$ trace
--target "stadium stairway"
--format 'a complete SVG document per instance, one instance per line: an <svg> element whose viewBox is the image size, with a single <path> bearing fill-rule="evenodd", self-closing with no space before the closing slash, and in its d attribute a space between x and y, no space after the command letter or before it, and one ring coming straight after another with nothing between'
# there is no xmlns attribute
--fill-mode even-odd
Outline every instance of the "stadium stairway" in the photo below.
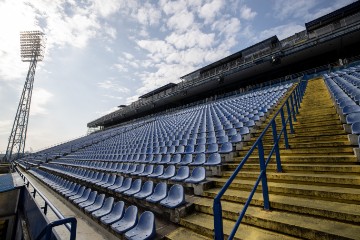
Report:
<svg viewBox="0 0 360 240"><path fill-rule="evenodd" d="M267 173L270 203L271 211L262 210L263 200L261 190L261 183L257 190L242 222L234 238L237 239L359 239L360 233L360 168L348 139L337 114L323 79L315 79L309 81L294 128L295 134L289 134L290 149L280 146L283 173L276 172L275 158L269 163ZM213 199L217 194L251 146L266 124L263 125L246 146L238 152L238 156L231 162L225 164L223 176L209 179L215 182L215 187L204 192L202 197L195 201L195 212L180 220L181 227L167 236L167 239L213 239L214 230L213 223ZM234 225L244 204L248 197L259 172L258 158L255 153L251 160L244 167L222 198L224 235L227 237ZM269 151L272 145L272 138L269 134L264 142L265 151Z"/></svg>

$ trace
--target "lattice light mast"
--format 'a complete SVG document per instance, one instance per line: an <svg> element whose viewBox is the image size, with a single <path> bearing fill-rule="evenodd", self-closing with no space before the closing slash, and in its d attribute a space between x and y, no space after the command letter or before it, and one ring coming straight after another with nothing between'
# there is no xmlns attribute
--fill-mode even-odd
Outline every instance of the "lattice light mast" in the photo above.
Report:
<svg viewBox="0 0 360 240"><path fill-rule="evenodd" d="M11 161L15 159L19 158L19 156L24 154L28 122L29 118L30 109L33 86L37 62L43 60L44 56L45 43L46 39L44 33L37 31L25 31L20 33L21 58L23 62L30 62L30 63L25 83L20 99L16 114L9 139L5 157L4 158L5 161Z"/></svg>

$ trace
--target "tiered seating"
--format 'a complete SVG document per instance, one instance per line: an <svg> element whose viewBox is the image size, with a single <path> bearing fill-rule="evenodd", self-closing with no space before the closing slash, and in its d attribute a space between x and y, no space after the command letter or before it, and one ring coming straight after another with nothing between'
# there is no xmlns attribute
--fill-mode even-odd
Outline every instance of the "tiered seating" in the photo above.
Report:
<svg viewBox="0 0 360 240"><path fill-rule="evenodd" d="M140 218L138 218L138 208L132 205L127 207L125 211L125 205L123 201L114 202L114 197L109 197L105 198L105 194L100 194L96 191L94 191L90 188L85 189L85 186L64 179L38 169L32 169L28 171L41 180L54 190L68 199L68 200L73 202L76 206L80 208L87 214L99 220L102 224L110 226L114 231L120 234L125 234L126 239L152 239L156 236L155 221L154 215L151 211L146 211L141 214Z"/></svg>
<svg viewBox="0 0 360 240"><path fill-rule="evenodd" d="M350 140L354 145L355 141L360 147L360 80L360 66L356 66L343 70L324 75L325 79L331 94L334 101L337 105L337 110L341 118L342 122L349 125L348 132L356 136L352 136Z"/></svg>

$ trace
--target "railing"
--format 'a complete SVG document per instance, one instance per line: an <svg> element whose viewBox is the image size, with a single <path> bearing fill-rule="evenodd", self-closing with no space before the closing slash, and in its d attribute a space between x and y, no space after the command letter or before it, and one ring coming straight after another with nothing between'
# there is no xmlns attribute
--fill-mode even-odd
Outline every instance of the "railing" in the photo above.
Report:
<svg viewBox="0 0 360 240"><path fill-rule="evenodd" d="M266 172L266 168L275 152L276 158L277 171L282 172L280 153L279 148L279 143L282 138L284 139L285 148L289 149L287 126L290 128L290 133L294 133L293 124L296 120L296 116L300 107L307 83L307 80L301 80L291 93L285 100L258 138L232 174L214 199L213 206L215 240L223 240L224 238L222 216L222 212L221 199L224 194L243 167L256 148L258 149L260 172L258 176L247 200L228 238L229 239L233 239L240 224L253 197L260 182L262 183L262 192L265 210L270 210L270 205ZM273 146L266 160L265 158L263 140L263 139L270 127L272 128L272 135L274 142ZM278 134L277 130L276 117L280 115L281 121L281 130ZM285 119L285 112L287 116Z"/></svg>
<svg viewBox="0 0 360 240"><path fill-rule="evenodd" d="M65 218L57 208L33 185L25 176L22 172L21 172L15 167L16 171L17 171L24 181L27 188L31 185L33 189L31 193L34 199L35 199L37 193L44 201L44 206L40 208L43 210L44 215L47 215L48 209L49 207L55 215L56 215L59 220L54 221L48 224L40 233L36 238L36 240L41 240L45 236L45 240L51 239L52 229L57 226L62 225L63 225L69 230L70 234L70 240L74 240L76 239L76 235L77 221L75 217L71 217Z"/></svg>

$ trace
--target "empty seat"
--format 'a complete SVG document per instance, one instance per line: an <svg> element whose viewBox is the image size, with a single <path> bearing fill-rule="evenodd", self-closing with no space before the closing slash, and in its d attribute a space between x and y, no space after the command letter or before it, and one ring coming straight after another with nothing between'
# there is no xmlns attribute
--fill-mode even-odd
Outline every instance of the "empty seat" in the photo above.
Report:
<svg viewBox="0 0 360 240"><path fill-rule="evenodd" d="M360 118L359 121L352 124L351 127L352 134L355 134L360 135Z"/></svg>
<svg viewBox="0 0 360 240"><path fill-rule="evenodd" d="M73 200L81 197L83 194L86 188L85 186L81 186L77 192L77 193L69 197L69 200Z"/></svg>
<svg viewBox="0 0 360 240"><path fill-rule="evenodd" d="M103 206L99 209L93 212L92 215L93 217L98 218L106 215L110 213L112 209L114 201L114 199L113 197L109 197L105 199Z"/></svg>
<svg viewBox="0 0 360 240"><path fill-rule="evenodd" d="M138 216L137 218L138 212L138 208L135 206L131 205L126 209L123 217L118 221L112 224L111 227L115 232L119 233L123 233L131 229L136 225L138 221Z"/></svg>
<svg viewBox="0 0 360 240"><path fill-rule="evenodd" d="M114 184L108 187L109 190L113 190L118 188L122 186L124 178L123 176L118 176L116 179Z"/></svg>
<svg viewBox="0 0 360 240"><path fill-rule="evenodd" d="M154 165L147 165L145 168L144 172L143 173L139 173L138 176L146 176L152 173L154 169Z"/></svg>
<svg viewBox="0 0 360 240"><path fill-rule="evenodd" d="M206 157L204 153L200 153L202 154L197 154L194 161L189 164L189 165L193 166L197 166L201 165L205 163Z"/></svg>
<svg viewBox="0 0 360 240"><path fill-rule="evenodd" d="M188 178L190 173L189 172L189 167L187 166L183 166L179 168L175 176L171 178L170 179L170 180L177 181L182 181Z"/></svg>
<svg viewBox="0 0 360 240"><path fill-rule="evenodd" d="M164 166L163 165L159 165L154 169L153 173L149 174L148 177L157 177L163 174L164 170Z"/></svg>
<svg viewBox="0 0 360 240"><path fill-rule="evenodd" d="M125 180L123 182L122 186L114 190L116 191L114 192L121 193L128 190L129 189L130 189L132 182L132 178L125 178Z"/></svg>
<svg viewBox="0 0 360 240"><path fill-rule="evenodd" d="M171 208L175 208L185 203L185 195L183 186L178 184L174 184L170 189L167 197L161 201L160 200L160 204L166 207Z"/></svg>
<svg viewBox="0 0 360 240"><path fill-rule="evenodd" d="M187 165L192 162L192 154L185 154L181 160L178 164L181 165Z"/></svg>
<svg viewBox="0 0 360 240"><path fill-rule="evenodd" d="M218 151L218 144L216 143L211 143L213 144L209 144L207 148L206 153L213 153Z"/></svg>
<svg viewBox="0 0 360 240"><path fill-rule="evenodd" d="M139 199L143 199L149 196L153 193L154 184L153 181L149 181L145 182L141 189L139 193L134 194L134 197Z"/></svg>
<svg viewBox="0 0 360 240"><path fill-rule="evenodd" d="M198 183L205 180L206 176L205 168L201 167L195 167L192 172L190 177L185 180L186 183Z"/></svg>
<svg viewBox="0 0 360 240"><path fill-rule="evenodd" d="M141 186L142 182L141 179L136 179L132 184L129 190L123 192L123 194L129 196L134 195L134 194L139 192L141 190Z"/></svg>
<svg viewBox="0 0 360 240"><path fill-rule="evenodd" d="M110 213L100 218L100 220L103 224L108 225L113 223L121 219L122 218L125 211L125 205L123 201L118 201L120 202L115 203Z"/></svg>
<svg viewBox="0 0 360 240"><path fill-rule="evenodd" d="M168 179L174 176L176 171L176 169L174 165L169 165L165 170L163 174L157 178L161 179Z"/></svg>
<svg viewBox="0 0 360 240"><path fill-rule="evenodd" d="M219 153L228 153L232 152L233 149L232 144L231 142L226 142L222 144L220 149Z"/></svg>
<svg viewBox="0 0 360 240"><path fill-rule="evenodd" d="M147 240L154 239L156 235L155 218L153 213L149 211L144 211L141 215L137 224L134 228L130 230L125 233L125 238L130 240Z"/></svg>
<svg viewBox="0 0 360 240"><path fill-rule="evenodd" d="M84 208L91 205L95 202L97 195L97 191L92 191L86 200L78 204L78 205L80 208Z"/></svg>
<svg viewBox="0 0 360 240"><path fill-rule="evenodd" d="M89 196L91 193L91 188L87 188L81 196L81 197L74 199L73 198L73 202L77 204L85 201L89 198Z"/></svg>
<svg viewBox="0 0 360 240"><path fill-rule="evenodd" d="M106 188L107 188L115 184L116 179L116 175L114 174L110 175L110 176L107 182L101 185L101 187Z"/></svg>
<svg viewBox="0 0 360 240"><path fill-rule="evenodd" d="M154 191L151 195L146 198L146 201L154 203L156 203L160 201L166 197L167 195L167 184L164 182L159 182L155 187Z"/></svg>
<svg viewBox="0 0 360 240"><path fill-rule="evenodd" d="M105 196L104 194L99 194L101 195L97 195L95 200L94 203L88 206L84 207L85 212L90 213L97 210L101 208L104 202Z"/></svg>
<svg viewBox="0 0 360 240"><path fill-rule="evenodd" d="M218 153L213 153L213 155L212 153L204 164L206 166L212 166L221 164L221 155Z"/></svg>

